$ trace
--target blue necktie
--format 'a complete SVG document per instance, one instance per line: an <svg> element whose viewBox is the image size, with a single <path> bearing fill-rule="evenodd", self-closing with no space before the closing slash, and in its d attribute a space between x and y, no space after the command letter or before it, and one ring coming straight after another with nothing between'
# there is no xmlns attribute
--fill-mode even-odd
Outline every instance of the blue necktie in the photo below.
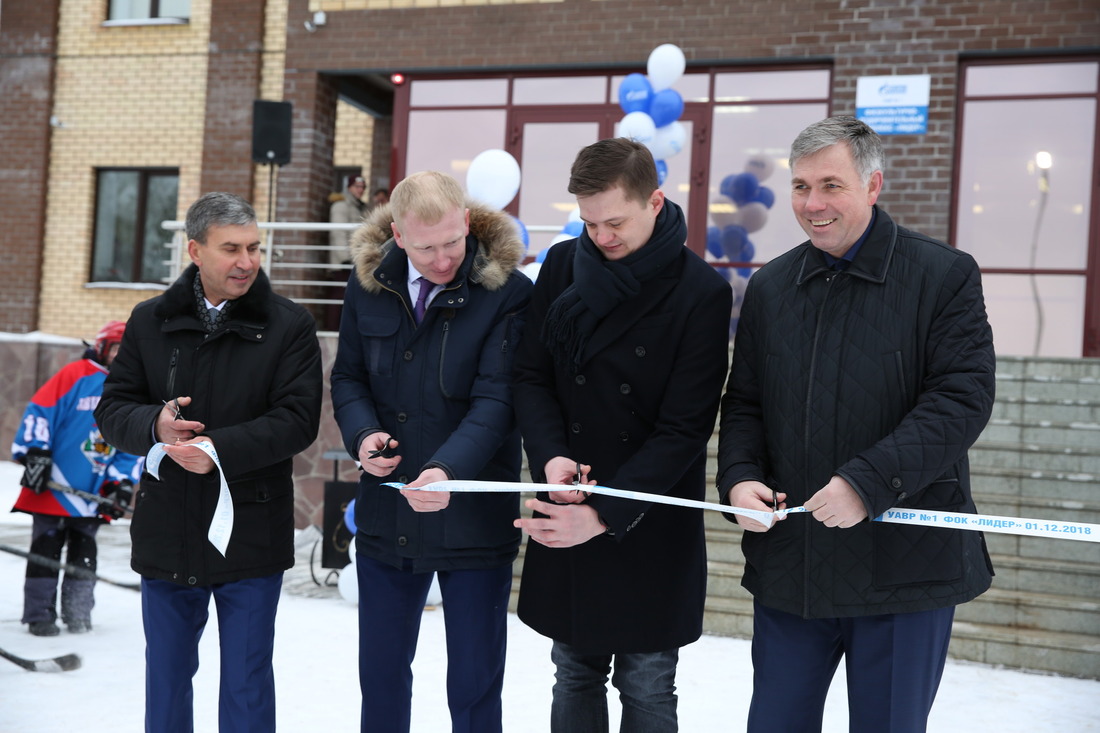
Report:
<svg viewBox="0 0 1100 733"><path fill-rule="evenodd" d="M416 280L419 284L419 290L417 300L414 307L414 314L417 324L421 323L425 314L428 297L433 287L433 283L425 277L420 277Z"/></svg>

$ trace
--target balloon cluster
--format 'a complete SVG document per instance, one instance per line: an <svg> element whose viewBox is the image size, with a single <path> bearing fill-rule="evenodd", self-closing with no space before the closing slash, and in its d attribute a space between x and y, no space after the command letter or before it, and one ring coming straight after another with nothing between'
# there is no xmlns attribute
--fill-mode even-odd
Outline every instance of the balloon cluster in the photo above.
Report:
<svg viewBox="0 0 1100 733"><path fill-rule="evenodd" d="M625 114L619 124L619 135L633 139L649 148L656 163L659 185L663 185L668 172L666 160L684 150L687 137L686 128L678 120L684 109L684 103L680 94L671 88L684 73L686 62L682 49L672 44L662 44L652 51L647 62L647 74L633 73L624 78L618 90L619 104Z"/></svg>
<svg viewBox="0 0 1100 733"><path fill-rule="evenodd" d="M755 247L749 235L763 228L767 220L768 211L775 203L775 192L761 183L774 172L775 162L765 155L754 155L748 159L743 172L729 175L722 179L719 188L720 196L711 200L710 217L713 223L707 230L706 252L714 261L735 262L751 262L755 255ZM730 281L734 289L735 301L731 329L735 328L745 287L753 269L748 267L721 268L720 272Z"/></svg>

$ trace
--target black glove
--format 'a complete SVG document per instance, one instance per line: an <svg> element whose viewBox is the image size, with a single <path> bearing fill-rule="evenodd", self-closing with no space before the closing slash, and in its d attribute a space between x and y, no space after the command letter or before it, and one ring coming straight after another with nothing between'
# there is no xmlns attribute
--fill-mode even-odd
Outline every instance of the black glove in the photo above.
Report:
<svg viewBox="0 0 1100 733"><path fill-rule="evenodd" d="M104 497L110 500L111 504L101 505L99 512L115 519L119 519L131 510L131 505L133 494L133 483L127 480L105 484L101 490Z"/></svg>
<svg viewBox="0 0 1100 733"><path fill-rule="evenodd" d="M22 462L25 469L21 481L22 485L32 490L36 494L42 494L48 487L52 472L52 450L30 447Z"/></svg>

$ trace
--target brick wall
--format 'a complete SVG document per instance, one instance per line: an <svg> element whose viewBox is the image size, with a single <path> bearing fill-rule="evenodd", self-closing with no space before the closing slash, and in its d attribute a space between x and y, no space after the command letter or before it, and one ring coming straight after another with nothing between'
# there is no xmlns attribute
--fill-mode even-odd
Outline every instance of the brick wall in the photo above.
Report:
<svg viewBox="0 0 1100 733"><path fill-rule="evenodd" d="M0 271L0 331L24 333L37 328L42 257L41 243L45 224L44 207L47 189L46 168L49 155L58 0L43 0L39 2L5 6L0 25L0 188L4 193L0 198L0 251L4 264Z"/></svg>

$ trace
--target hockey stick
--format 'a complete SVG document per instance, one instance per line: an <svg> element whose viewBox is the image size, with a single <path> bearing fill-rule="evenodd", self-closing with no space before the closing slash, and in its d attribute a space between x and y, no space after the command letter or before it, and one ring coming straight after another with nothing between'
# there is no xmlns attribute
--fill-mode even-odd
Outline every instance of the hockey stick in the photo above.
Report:
<svg viewBox="0 0 1100 733"><path fill-rule="evenodd" d="M0 544L0 551L6 552L23 557L31 562L48 567L54 570L63 571L67 574L84 579L93 580L140 592L141 588L139 584L111 580L98 575L92 570L66 564L48 557L18 549L7 545Z"/></svg>
<svg viewBox="0 0 1100 733"><path fill-rule="evenodd" d="M76 654L68 654L48 659L34 660L25 659L0 648L0 656L29 671L36 672L61 672L79 669L82 664L81 658Z"/></svg>

